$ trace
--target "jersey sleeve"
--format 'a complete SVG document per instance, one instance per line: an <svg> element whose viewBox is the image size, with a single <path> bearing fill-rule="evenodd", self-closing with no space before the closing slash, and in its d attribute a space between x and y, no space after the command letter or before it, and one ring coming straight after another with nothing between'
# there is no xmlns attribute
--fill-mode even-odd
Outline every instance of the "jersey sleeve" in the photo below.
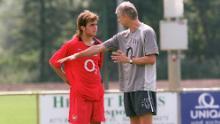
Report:
<svg viewBox="0 0 220 124"><path fill-rule="evenodd" d="M145 40L144 45L145 45L144 49L145 53L143 54L147 55L154 54L158 55L159 53L159 52L156 40L156 35L154 31L152 30L146 30L148 31L144 32L144 42Z"/></svg>
<svg viewBox="0 0 220 124"><path fill-rule="evenodd" d="M104 46L108 49L106 50L111 50L118 49L118 35L117 34L115 35L111 38L104 42Z"/></svg>
<svg viewBox="0 0 220 124"><path fill-rule="evenodd" d="M100 69L102 68L104 61L104 52L103 52L101 53L100 54L100 60L98 61L98 65Z"/></svg>
<svg viewBox="0 0 220 124"><path fill-rule="evenodd" d="M60 68L61 67L61 63L56 62L58 61L58 60L67 56L68 48L68 43L64 43L52 56L49 60L49 63L56 67L56 68Z"/></svg>

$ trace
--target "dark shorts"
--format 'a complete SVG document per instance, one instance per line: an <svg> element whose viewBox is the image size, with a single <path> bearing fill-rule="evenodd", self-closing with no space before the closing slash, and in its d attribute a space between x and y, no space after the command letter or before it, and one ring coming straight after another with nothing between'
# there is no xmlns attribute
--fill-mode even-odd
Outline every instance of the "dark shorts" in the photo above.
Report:
<svg viewBox="0 0 220 124"><path fill-rule="evenodd" d="M124 103L126 115L130 117L134 116L138 116L143 115L149 113L153 114L151 115L156 115L157 110L156 101L156 92L150 91L136 91L134 92L125 92L124 95Z"/></svg>

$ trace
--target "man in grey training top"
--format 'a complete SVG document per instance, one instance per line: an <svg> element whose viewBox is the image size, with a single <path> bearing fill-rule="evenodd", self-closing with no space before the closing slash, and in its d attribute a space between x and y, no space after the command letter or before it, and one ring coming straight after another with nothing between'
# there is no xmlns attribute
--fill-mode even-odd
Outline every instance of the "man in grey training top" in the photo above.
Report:
<svg viewBox="0 0 220 124"><path fill-rule="evenodd" d="M119 23L128 29L118 33L108 40L98 45L93 46L84 51L80 52L59 60L60 63L67 61L76 59L80 57L86 56L90 56L107 50L116 49L117 51L113 52L111 57L114 62L119 63L119 74L120 90L124 92L124 103L125 107L126 115L130 117L130 124L152 124L152 115L156 115L156 58L159 53L154 30L149 26L139 21L137 11L135 7L132 3L128 2L123 2L116 8L116 12Z"/></svg>

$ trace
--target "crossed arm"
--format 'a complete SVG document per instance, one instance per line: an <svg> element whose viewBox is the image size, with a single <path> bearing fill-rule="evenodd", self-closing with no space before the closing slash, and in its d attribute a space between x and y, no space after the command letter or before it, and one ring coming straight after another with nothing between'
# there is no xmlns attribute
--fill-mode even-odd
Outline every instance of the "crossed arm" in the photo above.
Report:
<svg viewBox="0 0 220 124"><path fill-rule="evenodd" d="M152 55L148 55L141 57L136 57L132 58L133 63L132 64L142 65L147 64L154 64L156 61L156 55L154 54L150 54ZM119 63L129 63L130 58L125 55L126 54L121 51L119 50L115 52L113 52L111 57L114 62Z"/></svg>

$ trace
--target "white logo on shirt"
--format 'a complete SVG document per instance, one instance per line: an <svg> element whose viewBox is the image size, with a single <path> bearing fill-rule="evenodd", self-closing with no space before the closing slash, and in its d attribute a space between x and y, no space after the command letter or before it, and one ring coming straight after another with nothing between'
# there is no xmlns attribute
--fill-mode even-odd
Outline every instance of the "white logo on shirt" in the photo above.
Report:
<svg viewBox="0 0 220 124"><path fill-rule="evenodd" d="M93 60L89 59L85 61L84 66L85 70L89 72L92 72L96 70L95 68L95 64ZM88 66L89 63L93 64L92 65L92 67L90 69Z"/></svg>

